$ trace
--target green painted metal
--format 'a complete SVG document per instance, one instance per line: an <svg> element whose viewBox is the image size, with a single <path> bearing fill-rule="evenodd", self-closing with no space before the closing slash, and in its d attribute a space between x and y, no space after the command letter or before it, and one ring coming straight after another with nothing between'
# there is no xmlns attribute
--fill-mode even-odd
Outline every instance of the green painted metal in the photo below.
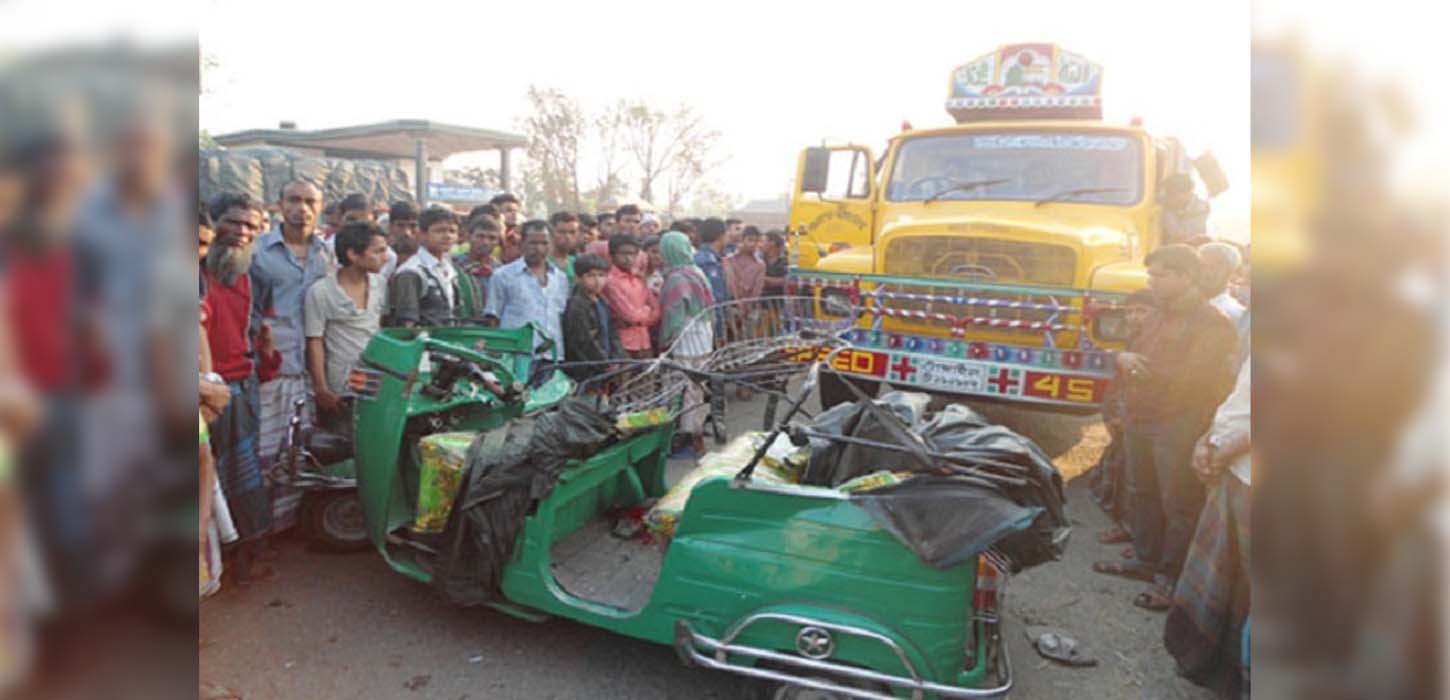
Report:
<svg viewBox="0 0 1450 700"><path fill-rule="evenodd" d="M506 402L462 379L455 386L461 391L441 403L418 392L429 380L429 374L419 371L426 350L431 348L486 362L507 385L517 377L528 377L533 362L529 352L533 337L532 329L461 328L386 329L375 335L363 355L362 366L380 372L378 393L370 397L360 397L354 414L355 450L359 495L368 518L369 535L379 551L393 563L385 545L388 534L413 520L417 465L414 449L425 428L419 424L421 417L453 412L458 422L453 429L478 431L491 429L519 416L531 399L536 410L546 405L531 394L523 401ZM563 376L558 372L540 393L555 402L569 392L557 387ZM411 419L414 439L404 440ZM416 577L425 575L419 570L409 572Z"/></svg>
<svg viewBox="0 0 1450 700"><path fill-rule="evenodd" d="M643 610L630 611L576 597L561 589L551 573L551 545L610 509L663 495L673 427L667 425L631 435L583 460L570 462L552 492L525 521L512 561L505 567L499 610L528 619L554 615L660 644L673 644L675 621L686 620L703 634L723 638L753 614L782 612L869 629L895 640L924 680L973 687L984 683L987 653L978 634L975 668L963 668L976 574L975 560L943 571L927 567L856 505L833 490L814 487L762 489L734 486L728 478L709 479L695 487L664 558L656 586ZM420 582L429 581L426 564L405 547L387 542L388 534L408 524L414 516L407 480L418 478L412 449L430 416L458 416L445 430L484 430L519 416L526 402L503 403L485 394L437 403L417 394L428 375L415 373L427 342L468 346L482 338L490 348L516 339L525 348L530 339L503 335L511 332L470 329L453 333L436 332L426 341L405 332L384 331L364 353L369 365L385 370L376 398L359 402L357 439L360 493L374 543L393 569ZM894 674L907 674L896 653L877 641L842 636L831 660ZM794 654L797 629L789 623L767 620L739 629L737 643ZM557 386L539 392L554 397ZM528 366L514 362L524 377Z"/></svg>

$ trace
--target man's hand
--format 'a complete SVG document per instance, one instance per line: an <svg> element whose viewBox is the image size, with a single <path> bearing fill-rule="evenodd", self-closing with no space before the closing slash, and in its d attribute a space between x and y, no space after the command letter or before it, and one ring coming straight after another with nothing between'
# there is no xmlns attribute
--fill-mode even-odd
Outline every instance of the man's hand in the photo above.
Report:
<svg viewBox="0 0 1450 700"><path fill-rule="evenodd" d="M1149 370L1146 358L1142 354L1127 352L1117 354L1116 363L1120 372L1128 376L1136 378L1148 373Z"/></svg>
<svg viewBox="0 0 1450 700"><path fill-rule="evenodd" d="M1199 480L1206 485L1211 483L1221 474L1222 468L1216 449L1209 441L1206 435L1199 439L1194 449L1192 460L1192 467Z"/></svg>
<svg viewBox="0 0 1450 700"><path fill-rule="evenodd" d="M204 379L199 382L200 394L200 410L207 423L213 422L223 413L230 401L230 388L226 385L213 383Z"/></svg>
<svg viewBox="0 0 1450 700"><path fill-rule="evenodd" d="M322 412L331 414L337 411L341 404L341 397L336 394L326 387L317 387L314 392L317 405Z"/></svg>
<svg viewBox="0 0 1450 700"><path fill-rule="evenodd" d="M257 345L260 357L266 357L271 356L275 350L275 344L272 331L270 324L263 322L257 336Z"/></svg>

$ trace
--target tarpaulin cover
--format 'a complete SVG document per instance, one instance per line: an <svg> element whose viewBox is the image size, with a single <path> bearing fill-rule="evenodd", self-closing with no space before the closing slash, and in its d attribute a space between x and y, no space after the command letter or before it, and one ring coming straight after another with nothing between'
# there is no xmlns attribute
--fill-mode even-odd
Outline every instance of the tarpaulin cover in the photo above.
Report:
<svg viewBox="0 0 1450 700"><path fill-rule="evenodd" d="M532 504L549 494L568 460L589 457L616 435L612 420L585 399L569 399L553 410L536 417L513 420L502 443L476 438L468 450L466 470L443 532L432 583L451 603L476 606L497 597L504 567L513 555L515 541Z"/></svg>
<svg viewBox="0 0 1450 700"><path fill-rule="evenodd" d="M1018 570L1059 558L1070 530L1064 510L1061 476L1046 454L1033 442L1003 426L991 424L969 408L955 403L934 414L928 414L926 395L894 391L878 400L840 405L818 416L809 427L814 432L860 438L893 445L916 445L929 452L958 456L970 467L974 458L1012 465L1023 485L1007 485L998 480L954 473L941 461L888 449L849 444L818 437L811 440L811 455L801 483L835 487L862 475L884 469L917 472L914 478L853 494L851 499L929 565L945 569L993 548ZM1003 473L1004 467L981 466L986 472Z"/></svg>
<svg viewBox="0 0 1450 700"><path fill-rule="evenodd" d="M198 192L203 202L222 191L242 192L269 203L277 200L281 187L294 178L307 179L322 188L325 201L335 201L353 193L363 193L376 203L388 203L399 200L414 200L409 173L391 162L316 157L308 156L288 148L252 146L229 149L203 149L200 153Z"/></svg>

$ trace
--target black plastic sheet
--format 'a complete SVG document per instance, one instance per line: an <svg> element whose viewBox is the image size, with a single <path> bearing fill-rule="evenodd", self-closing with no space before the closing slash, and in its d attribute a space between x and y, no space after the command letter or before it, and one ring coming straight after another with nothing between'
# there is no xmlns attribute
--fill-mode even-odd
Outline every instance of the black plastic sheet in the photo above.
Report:
<svg viewBox="0 0 1450 700"><path fill-rule="evenodd" d="M432 584L452 604L479 605L497 598L503 569L513 555L515 543L524 520L534 503L549 494L568 460L588 457L616 436L612 421L585 399L569 399L555 409L534 418L515 420L499 430L509 431L501 445L486 448L485 433L474 440L468 452L465 473L441 538Z"/></svg>
<svg viewBox="0 0 1450 700"><path fill-rule="evenodd" d="M1064 510L1062 478L1046 454L1033 442L1003 426L991 424L969 408L955 403L933 414L926 411L926 395L892 391L879 400L840 405L818 416L809 428L816 433L865 439L909 450L846 444L823 437L812 438L811 460L803 475L802 483L835 487L855 477L881 470L918 472L916 476L903 482L853 494L853 500L931 567L948 568L993 548L1017 570L1060 558L1070 530Z"/></svg>

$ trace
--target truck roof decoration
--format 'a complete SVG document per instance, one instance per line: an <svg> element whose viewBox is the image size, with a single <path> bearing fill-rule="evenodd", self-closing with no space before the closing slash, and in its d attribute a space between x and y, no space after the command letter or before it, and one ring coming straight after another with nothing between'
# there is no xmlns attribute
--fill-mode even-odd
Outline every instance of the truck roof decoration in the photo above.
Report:
<svg viewBox="0 0 1450 700"><path fill-rule="evenodd" d="M947 109L958 123L973 121L1065 118L1098 120L1102 118L1101 95L1102 67L1080 55L1061 49L1052 43L1009 44L956 68L952 73Z"/></svg>

